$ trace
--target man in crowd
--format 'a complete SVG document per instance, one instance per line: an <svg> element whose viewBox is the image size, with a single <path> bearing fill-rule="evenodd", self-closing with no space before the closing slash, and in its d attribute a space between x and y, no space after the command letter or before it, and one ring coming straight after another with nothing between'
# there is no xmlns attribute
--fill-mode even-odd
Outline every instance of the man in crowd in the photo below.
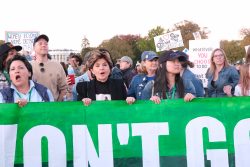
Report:
<svg viewBox="0 0 250 167"><path fill-rule="evenodd" d="M46 35L42 34L43 35L40 35L34 39L33 47L35 52L35 56L36 58L35 60L31 62L33 70L33 80L45 86L50 89L52 93L55 100L56 101L62 101L67 89L66 76L64 70L61 65L60 63L56 62L50 60L48 56L48 45L49 39Z"/></svg>
<svg viewBox="0 0 250 167"><path fill-rule="evenodd" d="M130 83L132 79L135 74L133 71L133 63L132 59L128 56L123 56L120 60L120 64L119 62L121 73L122 71L122 77L127 88L128 88Z"/></svg>

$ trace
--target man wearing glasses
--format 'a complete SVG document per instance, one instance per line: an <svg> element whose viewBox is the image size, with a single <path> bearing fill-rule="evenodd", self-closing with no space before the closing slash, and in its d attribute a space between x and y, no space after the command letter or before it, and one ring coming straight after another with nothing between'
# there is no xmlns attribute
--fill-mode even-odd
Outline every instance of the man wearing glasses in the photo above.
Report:
<svg viewBox="0 0 250 167"><path fill-rule="evenodd" d="M40 35L34 39L33 47L35 52L35 56L36 58L35 60L31 62L33 70L33 80L45 86L50 89L54 97L55 101L63 101L63 98L66 93L67 88L66 77L65 73L60 63L56 62L50 60L48 56L48 45L49 39L47 35L41 34L43 35Z"/></svg>

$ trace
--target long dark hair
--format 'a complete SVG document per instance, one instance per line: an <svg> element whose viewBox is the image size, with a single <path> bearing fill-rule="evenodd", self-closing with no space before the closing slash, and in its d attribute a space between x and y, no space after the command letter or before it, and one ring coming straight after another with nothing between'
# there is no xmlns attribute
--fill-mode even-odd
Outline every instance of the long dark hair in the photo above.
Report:
<svg viewBox="0 0 250 167"><path fill-rule="evenodd" d="M167 70L166 67L166 61L162 63L161 63L159 68L156 74L156 77L154 85L154 96L156 93L160 93L159 95L164 99L165 99L168 97L166 96L168 81L166 77ZM176 91L177 91L180 98L183 98L184 96L184 86L182 78L181 79L180 74L176 74L175 79L176 87Z"/></svg>
<svg viewBox="0 0 250 167"><path fill-rule="evenodd" d="M5 68L4 63L4 62L8 56L8 52L6 53L4 53L4 54L0 56L0 71L4 71Z"/></svg>

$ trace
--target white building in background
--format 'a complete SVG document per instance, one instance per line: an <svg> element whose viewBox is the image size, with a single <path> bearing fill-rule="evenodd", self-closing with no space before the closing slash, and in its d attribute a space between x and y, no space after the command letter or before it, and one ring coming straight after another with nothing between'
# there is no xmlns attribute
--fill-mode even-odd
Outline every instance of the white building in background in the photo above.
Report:
<svg viewBox="0 0 250 167"><path fill-rule="evenodd" d="M80 51L68 49L56 49L52 50L49 50L49 55L51 56L52 60L59 62L62 62L67 63L68 58L70 54L70 53L74 53L79 54L80 52Z"/></svg>

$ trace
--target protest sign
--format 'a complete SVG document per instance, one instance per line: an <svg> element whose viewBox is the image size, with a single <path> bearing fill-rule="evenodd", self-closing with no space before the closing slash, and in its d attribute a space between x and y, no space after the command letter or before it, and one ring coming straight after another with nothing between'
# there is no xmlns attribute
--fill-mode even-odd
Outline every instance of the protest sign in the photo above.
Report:
<svg viewBox="0 0 250 167"><path fill-rule="evenodd" d="M190 40L189 43L189 60L195 64L194 68L189 69L200 79L201 79L205 88L207 87L207 80L205 74L206 76L207 71L210 66L210 60L211 54L214 49L219 48L219 41L216 41L207 39L205 40Z"/></svg>
<svg viewBox="0 0 250 167"><path fill-rule="evenodd" d="M174 48L176 48L184 46L183 41L180 30L172 32L166 34L154 37L154 40L157 53L158 52L171 49Z"/></svg>
<svg viewBox="0 0 250 167"><path fill-rule="evenodd" d="M195 40L201 40L202 39L199 31L195 32L193 34Z"/></svg>
<svg viewBox="0 0 250 167"><path fill-rule="evenodd" d="M163 100L160 104L156 105L150 101L138 101L132 105L128 105L123 101L103 101L93 102L90 106L86 107L80 102L27 103L29 104L21 109L15 104L0 104L0 166L7 167L19 166L32 167L50 166L57 167L82 166L87 167L88 165L92 167L98 166L113 167L141 166L146 167L163 167L167 166L176 167L201 167L210 166L229 167L250 166L250 161L249 157L250 151L249 133L250 129L250 97L234 97L230 98L218 98L196 99L188 103L183 101L183 99L173 100Z"/></svg>
<svg viewBox="0 0 250 167"><path fill-rule="evenodd" d="M38 36L39 34L39 32L37 31L6 31L5 34L6 42L10 42L14 45L18 45L22 46L22 51L25 52L25 51L31 53L31 52L33 48L33 44L34 38Z"/></svg>
<svg viewBox="0 0 250 167"><path fill-rule="evenodd" d="M245 46L245 50L247 54L247 51L250 46L250 45L246 45L248 46Z"/></svg>

